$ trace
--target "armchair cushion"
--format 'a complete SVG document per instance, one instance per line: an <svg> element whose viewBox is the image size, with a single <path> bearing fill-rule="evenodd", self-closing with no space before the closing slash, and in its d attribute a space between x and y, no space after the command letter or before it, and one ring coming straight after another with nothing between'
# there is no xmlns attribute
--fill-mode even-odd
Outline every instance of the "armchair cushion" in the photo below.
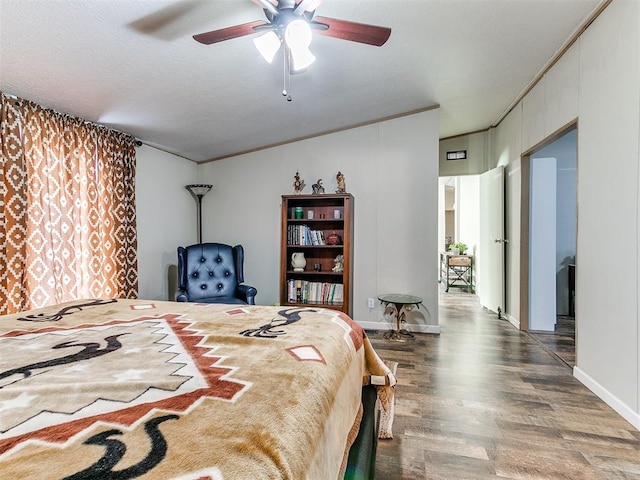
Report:
<svg viewBox="0 0 640 480"><path fill-rule="evenodd" d="M256 288L246 285L241 285L244 281L243 269L244 253L242 245L232 246L218 243L206 243L193 245L186 247L178 247L178 290L175 300L187 302L246 304L255 304Z"/></svg>

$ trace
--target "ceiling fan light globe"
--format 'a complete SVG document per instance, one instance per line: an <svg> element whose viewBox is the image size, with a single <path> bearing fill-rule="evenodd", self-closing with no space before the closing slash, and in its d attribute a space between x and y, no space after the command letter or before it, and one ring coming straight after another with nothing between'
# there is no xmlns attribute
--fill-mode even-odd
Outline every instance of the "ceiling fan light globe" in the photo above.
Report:
<svg viewBox="0 0 640 480"><path fill-rule="evenodd" d="M277 34L272 31L270 31L260 36L253 39L253 43L257 49L263 57L268 63L272 63L273 60L281 45L281 41Z"/></svg>
<svg viewBox="0 0 640 480"><path fill-rule="evenodd" d="M304 70L308 67L315 62L316 58L308 48L304 46L304 48L291 49L292 67L293 71L298 72Z"/></svg>
<svg viewBox="0 0 640 480"><path fill-rule="evenodd" d="M306 48L308 49L312 39L312 32L309 23L302 19L296 19L289 22L286 27L284 35L285 41L287 45L292 51L297 49Z"/></svg>

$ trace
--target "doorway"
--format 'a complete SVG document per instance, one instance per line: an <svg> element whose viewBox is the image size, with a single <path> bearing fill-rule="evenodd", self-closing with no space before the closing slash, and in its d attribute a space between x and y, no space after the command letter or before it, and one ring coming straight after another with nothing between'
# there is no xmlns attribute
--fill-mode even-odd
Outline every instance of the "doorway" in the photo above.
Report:
<svg viewBox="0 0 640 480"><path fill-rule="evenodd" d="M451 287L460 287L475 293L477 270L476 260L479 246L480 218L479 191L479 175L463 175L439 178L438 237L438 253L440 268L440 280L442 280L444 266L442 261L443 253L447 252L452 244L463 244L465 249L462 253L468 257L473 265L470 270L460 269L470 276L466 281L455 282Z"/></svg>
<svg viewBox="0 0 640 480"><path fill-rule="evenodd" d="M527 193L528 199L526 224L527 242L522 254L527 263L525 289L527 294L521 313L527 313L521 328L528 331L540 344L569 366L575 366L575 322L574 297L577 219L577 129L575 125L523 158L523 165L527 165L527 178L522 180L528 184Z"/></svg>
<svg viewBox="0 0 640 480"><path fill-rule="evenodd" d="M479 175L465 175L461 176L439 177L441 193L439 205L439 218L443 220L439 226L438 247L440 251L446 251L451 243L464 243L468 248L468 253L473 254L477 248L479 233L479 217L480 213L479 198Z"/></svg>

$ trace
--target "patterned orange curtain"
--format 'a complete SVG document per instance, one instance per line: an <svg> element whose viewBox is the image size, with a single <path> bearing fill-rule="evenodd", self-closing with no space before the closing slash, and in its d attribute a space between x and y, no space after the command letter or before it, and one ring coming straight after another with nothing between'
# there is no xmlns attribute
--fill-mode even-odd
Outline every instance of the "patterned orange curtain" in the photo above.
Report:
<svg viewBox="0 0 640 480"><path fill-rule="evenodd" d="M135 138L44 108L30 101L6 96L0 92L0 280L0 314L12 313L81 298L136 298L138 289L135 199Z"/></svg>

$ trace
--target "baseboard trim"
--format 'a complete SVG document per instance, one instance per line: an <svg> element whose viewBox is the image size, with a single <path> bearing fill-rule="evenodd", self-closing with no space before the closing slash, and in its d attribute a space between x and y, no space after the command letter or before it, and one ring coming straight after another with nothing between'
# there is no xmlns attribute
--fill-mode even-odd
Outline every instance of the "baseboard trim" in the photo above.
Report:
<svg viewBox="0 0 640 480"><path fill-rule="evenodd" d="M506 320L519 330L520 330L520 326L519 321L510 315L508 314L504 315L504 317Z"/></svg>
<svg viewBox="0 0 640 480"><path fill-rule="evenodd" d="M421 333L440 334L440 325L427 325L407 324L403 324L403 328L405 328L409 331L415 333ZM389 323L384 322L375 322L371 321L367 322L363 322L357 321L360 326L366 330L370 330L385 331L390 329Z"/></svg>
<svg viewBox="0 0 640 480"><path fill-rule="evenodd" d="M636 429L640 430L640 412L635 412L627 405L606 389L582 370L576 366L573 370L573 376L581 382L608 405L635 427Z"/></svg>

